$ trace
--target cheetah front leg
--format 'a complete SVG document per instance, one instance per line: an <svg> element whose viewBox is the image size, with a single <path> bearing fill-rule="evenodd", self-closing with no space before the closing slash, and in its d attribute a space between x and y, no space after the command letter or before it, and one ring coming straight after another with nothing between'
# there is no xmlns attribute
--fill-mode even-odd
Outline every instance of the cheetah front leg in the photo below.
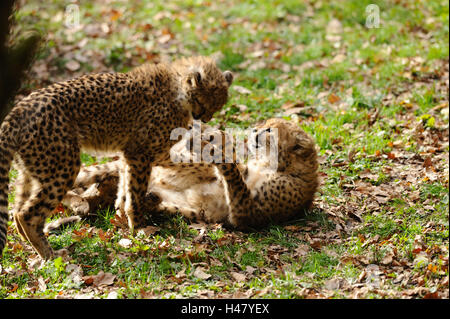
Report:
<svg viewBox="0 0 450 319"><path fill-rule="evenodd" d="M223 179L225 196L230 211L228 218L228 222L234 227L240 229L247 229L250 227L255 227L260 225L262 216L258 202L254 200L250 190L245 182L236 162L237 160L237 154L230 140L223 131L216 130L212 132L205 132L206 138L202 138L202 149L209 144L210 149L214 151L215 160L219 159L220 163L215 164L217 177ZM225 147L219 148L214 142L220 141ZM226 153L231 148L232 152L231 154Z"/></svg>
<svg viewBox="0 0 450 319"><path fill-rule="evenodd" d="M145 225L144 210L149 210L147 197L146 196L152 168L152 156L148 154L131 154L129 153L124 155L125 166L121 173L123 176L121 179L123 184L118 186L123 187L123 192L125 197L125 201L123 210L128 219L129 226L132 232L137 228L139 228ZM119 190L118 198L121 194L121 190Z"/></svg>
<svg viewBox="0 0 450 319"><path fill-rule="evenodd" d="M179 205L175 205L172 203L163 201L158 207L159 210L165 213L173 215L180 214L189 220L194 221L192 222L204 221L208 222L207 218L205 217L205 213L202 209L198 208L199 209L194 209L191 207L186 207Z"/></svg>
<svg viewBox="0 0 450 319"><path fill-rule="evenodd" d="M124 164L123 166L119 171L119 175L118 188L116 201L114 206L117 214L122 217L125 212L124 212L126 197L126 188L127 190L126 183L126 178L127 172L126 167Z"/></svg>
<svg viewBox="0 0 450 319"><path fill-rule="evenodd" d="M236 163L223 163L216 165L218 175L223 178L225 189L225 197L230 208L229 223L234 227L240 229L247 229L250 227L258 227L261 223L261 213L259 209L259 205L253 198L251 192L247 186L240 171Z"/></svg>

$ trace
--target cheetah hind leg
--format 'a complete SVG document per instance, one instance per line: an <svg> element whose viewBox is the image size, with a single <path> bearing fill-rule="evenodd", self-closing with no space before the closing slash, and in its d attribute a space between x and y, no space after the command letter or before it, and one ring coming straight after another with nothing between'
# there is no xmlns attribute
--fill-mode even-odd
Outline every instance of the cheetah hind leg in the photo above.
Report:
<svg viewBox="0 0 450 319"><path fill-rule="evenodd" d="M19 233L27 239L43 260L47 260L53 257L54 253L43 232L46 218L52 214L54 209L58 205L59 201L58 198L62 198L65 191L60 189L54 199L52 199L44 195L52 191L52 189L47 185L43 185L38 191L34 191L28 200L24 204L20 211L14 213L14 219Z"/></svg>
<svg viewBox="0 0 450 319"><path fill-rule="evenodd" d="M118 190L118 178L114 176L108 176L108 177L99 182L88 185L87 189L80 188L69 191L64 198L63 204L69 207L76 214L83 217L90 216L96 216L99 209L110 207L114 207L114 201L116 198Z"/></svg>
<svg viewBox="0 0 450 319"><path fill-rule="evenodd" d="M68 217L61 218L57 220L56 220L45 225L44 230L43 229L45 235L46 234L54 233L58 232L61 226L79 222L82 220L80 216L70 216Z"/></svg>
<svg viewBox="0 0 450 319"><path fill-rule="evenodd" d="M77 216L72 216L61 218L46 225L43 233L57 232L60 226L81 221L81 217L97 216L98 209L109 207L112 207L117 193L118 179L115 175L110 175L97 183L93 183L85 189L82 187L69 191L65 196L63 200L63 204L71 209Z"/></svg>
<svg viewBox="0 0 450 319"><path fill-rule="evenodd" d="M39 164L36 166L31 164L36 162L33 154L28 153L23 159L23 163L31 163L28 165L24 165L27 179L31 180L33 185L29 192L30 196L25 200L19 210L14 212L14 218L18 232L27 239L42 259L47 260L53 258L54 253L48 241L43 232L46 218L52 215L55 209L62 200L64 196L73 183L79 171L81 165L79 152L74 143L62 148L66 155L65 158L51 152L46 153L49 159L60 159ZM47 172L52 170L55 170L50 179ZM20 192L25 193L22 189Z"/></svg>
<svg viewBox="0 0 450 319"><path fill-rule="evenodd" d="M17 213L21 211L24 205L29 199L31 195L33 187L33 181L30 175L23 166L17 163L18 176L16 181L15 190L16 194L15 195L15 200L13 217L15 222L16 228L19 234L23 240L27 240L25 233L20 223L16 219Z"/></svg>
<svg viewBox="0 0 450 319"><path fill-rule="evenodd" d="M31 198L31 194L33 193L33 187L38 187L38 183L34 181L29 172L21 165L17 163L18 177L16 181L16 186L15 204L13 216L15 222L16 228L19 234L23 240L28 240L27 236L22 226L17 213L21 211L27 201ZM44 234L48 234L56 231L63 225L64 225L82 220L79 216L71 216L69 217L61 218L55 221L49 223L45 225L44 230ZM69 191L67 196L72 202L76 198L83 200L81 197L74 192Z"/></svg>
<svg viewBox="0 0 450 319"><path fill-rule="evenodd" d="M67 192L62 202L65 206L69 207L72 212L76 215L81 216L86 216L90 214L91 208L88 201L80 194L73 190Z"/></svg>

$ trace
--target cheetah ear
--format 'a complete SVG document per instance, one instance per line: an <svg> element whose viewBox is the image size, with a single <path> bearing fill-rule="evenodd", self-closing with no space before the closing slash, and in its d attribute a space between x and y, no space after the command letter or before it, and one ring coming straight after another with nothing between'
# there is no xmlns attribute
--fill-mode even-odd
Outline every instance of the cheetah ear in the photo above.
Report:
<svg viewBox="0 0 450 319"><path fill-rule="evenodd" d="M229 86L230 85L231 85L233 81L233 77L234 79L232 72L227 70L228 71L224 71L223 74Z"/></svg>
<svg viewBox="0 0 450 319"><path fill-rule="evenodd" d="M200 85L200 84L202 80L201 73L197 71L194 71L188 75L187 80L188 84L192 87L196 87L196 86Z"/></svg>

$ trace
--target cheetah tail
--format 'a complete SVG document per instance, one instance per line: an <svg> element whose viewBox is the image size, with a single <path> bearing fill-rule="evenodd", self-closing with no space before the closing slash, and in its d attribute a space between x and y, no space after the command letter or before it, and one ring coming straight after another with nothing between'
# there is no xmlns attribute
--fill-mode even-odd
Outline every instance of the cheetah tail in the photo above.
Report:
<svg viewBox="0 0 450 319"><path fill-rule="evenodd" d="M3 132L0 131L0 261L1 259L3 250L6 244L7 234L8 218L9 220L8 209L8 195L9 173L14 154L15 153L13 147L6 140L4 136Z"/></svg>

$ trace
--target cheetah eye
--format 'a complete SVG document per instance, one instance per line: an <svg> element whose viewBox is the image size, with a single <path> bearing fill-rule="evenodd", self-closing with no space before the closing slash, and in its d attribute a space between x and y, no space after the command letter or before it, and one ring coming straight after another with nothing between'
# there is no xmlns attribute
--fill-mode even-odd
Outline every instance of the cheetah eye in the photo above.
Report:
<svg viewBox="0 0 450 319"><path fill-rule="evenodd" d="M200 85L202 78L200 72L196 71L189 74L189 76L187 78L187 82L191 87L195 87L199 85Z"/></svg>
<svg viewBox="0 0 450 319"><path fill-rule="evenodd" d="M258 148L260 143L259 140L259 135L256 135L255 142L255 148Z"/></svg>
<svg viewBox="0 0 450 319"><path fill-rule="evenodd" d="M195 72L195 78L197 85L200 84L201 80L202 80L200 72Z"/></svg>
<svg viewBox="0 0 450 319"><path fill-rule="evenodd" d="M298 144L297 144L291 149L294 151L296 151L302 149L302 148L303 147Z"/></svg>

